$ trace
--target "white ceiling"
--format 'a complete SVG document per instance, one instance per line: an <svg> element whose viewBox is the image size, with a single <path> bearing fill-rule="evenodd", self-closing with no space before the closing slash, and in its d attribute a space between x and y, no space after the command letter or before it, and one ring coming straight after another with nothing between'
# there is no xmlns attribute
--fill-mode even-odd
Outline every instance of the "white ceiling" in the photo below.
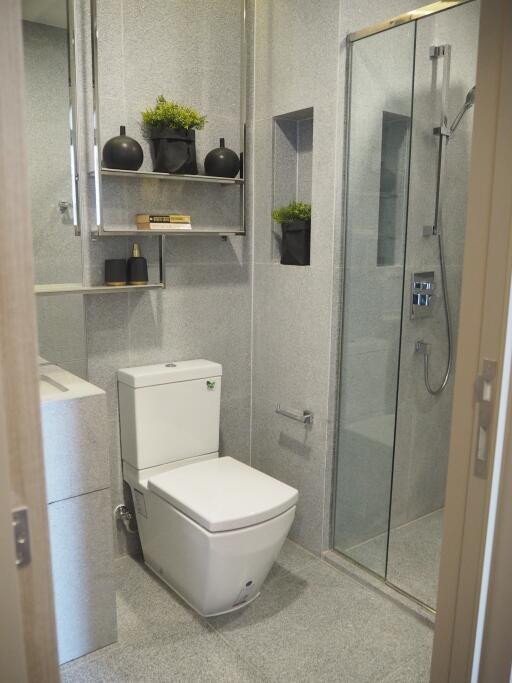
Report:
<svg viewBox="0 0 512 683"><path fill-rule="evenodd" d="M24 20L66 29L67 25L66 0L22 0L22 12Z"/></svg>

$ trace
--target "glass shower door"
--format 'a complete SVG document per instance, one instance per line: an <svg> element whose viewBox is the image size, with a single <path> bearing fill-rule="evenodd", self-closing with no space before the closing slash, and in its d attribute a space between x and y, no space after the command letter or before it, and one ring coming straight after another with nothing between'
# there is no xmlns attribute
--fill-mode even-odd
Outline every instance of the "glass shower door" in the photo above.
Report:
<svg viewBox="0 0 512 683"><path fill-rule="evenodd" d="M464 112L459 124L449 137L445 150L446 165L439 189L442 212L438 231L443 241L446 269L446 280L453 335L452 353L455 354L461 282L472 129L472 108L462 110L468 94L475 84L479 22L479 4L471 2L417 21L414 95L405 280L406 295L404 299L401 346L388 559L386 577L389 582L432 607L436 608L438 576L453 394L453 371L444 389L434 396L429 394L425 385L423 355L415 352L416 341L422 340L429 345L429 380L435 389L441 386L447 365L448 343L440 262L438 236L424 234L424 226L433 226L437 191L437 170L440 136L433 130L441 124L441 95L444 83L446 94L445 108L449 129L459 113ZM434 305L426 315L411 316L409 288L413 273L434 273ZM392 40L393 30L388 32Z"/></svg>
<svg viewBox="0 0 512 683"><path fill-rule="evenodd" d="M415 27L414 23L394 28L392 41L388 31L354 43L351 48L351 81L347 172L345 265L337 473L334 542L336 549L380 575L385 576L386 568L395 428L404 272L415 45Z"/></svg>

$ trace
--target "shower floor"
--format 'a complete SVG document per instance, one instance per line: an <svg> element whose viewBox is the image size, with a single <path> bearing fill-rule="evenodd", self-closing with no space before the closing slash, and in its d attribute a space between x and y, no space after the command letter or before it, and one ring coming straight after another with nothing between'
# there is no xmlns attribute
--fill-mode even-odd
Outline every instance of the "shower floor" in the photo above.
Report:
<svg viewBox="0 0 512 683"><path fill-rule="evenodd" d="M443 510L439 510L390 530L387 581L435 609L437 596L439 563L442 537ZM382 534L346 550L345 554L365 566L371 567L378 566L385 552L386 534Z"/></svg>

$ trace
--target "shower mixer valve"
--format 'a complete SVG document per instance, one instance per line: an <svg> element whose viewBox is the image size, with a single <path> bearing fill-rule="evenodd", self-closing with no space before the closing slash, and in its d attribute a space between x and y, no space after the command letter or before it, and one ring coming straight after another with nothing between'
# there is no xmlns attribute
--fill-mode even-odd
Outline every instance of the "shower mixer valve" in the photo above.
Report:
<svg viewBox="0 0 512 683"><path fill-rule="evenodd" d="M411 320L419 316L423 318L432 315L432 309L435 299L434 295L435 285L435 274L432 270L427 272L421 272L413 273L411 284L411 299L410 314Z"/></svg>

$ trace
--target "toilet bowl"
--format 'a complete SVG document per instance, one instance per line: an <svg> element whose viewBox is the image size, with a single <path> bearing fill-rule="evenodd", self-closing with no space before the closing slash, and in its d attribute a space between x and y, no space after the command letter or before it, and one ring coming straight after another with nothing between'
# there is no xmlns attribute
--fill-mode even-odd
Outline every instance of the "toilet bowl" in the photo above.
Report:
<svg viewBox="0 0 512 683"><path fill-rule="evenodd" d="M145 564L202 616L212 616L239 609L258 597L261 587L280 551L294 518L298 492L293 488L231 457L218 457L221 377L221 365L204 360L196 360L126 369L118 371L123 477L131 488Z"/></svg>

